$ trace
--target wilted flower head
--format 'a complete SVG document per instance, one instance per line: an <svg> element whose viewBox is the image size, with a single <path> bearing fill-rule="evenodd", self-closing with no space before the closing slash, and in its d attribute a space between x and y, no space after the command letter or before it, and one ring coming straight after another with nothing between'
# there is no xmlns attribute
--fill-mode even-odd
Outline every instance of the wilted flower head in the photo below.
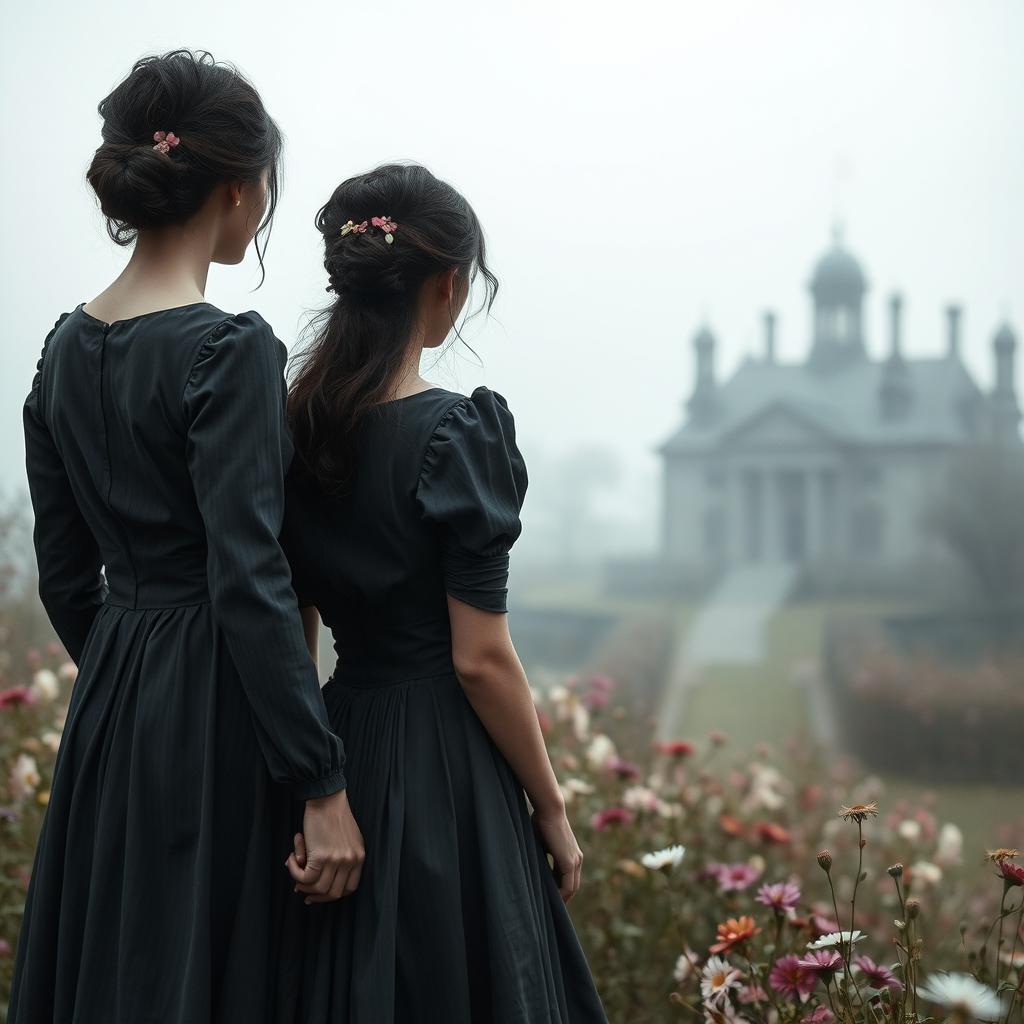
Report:
<svg viewBox="0 0 1024 1024"><path fill-rule="evenodd" d="M985 1020L998 1020L1003 1010L1001 1001L994 991L968 974L940 972L932 975L923 986L918 989L918 994L930 1002L959 1011L965 1016Z"/></svg>
<svg viewBox="0 0 1024 1024"><path fill-rule="evenodd" d="M847 806L842 806L838 812L839 816L845 820L861 823L867 818L877 816L878 812L878 808L875 802L859 803Z"/></svg>
<svg viewBox="0 0 1024 1024"><path fill-rule="evenodd" d="M1004 860L1011 859L1016 859L1022 855L1020 850L1013 848L998 848L993 850L987 851L985 859L992 862L998 863Z"/></svg>
<svg viewBox="0 0 1024 1024"><path fill-rule="evenodd" d="M817 861L819 865L826 873L830 871L833 861L831 854L828 850L821 850L817 856Z"/></svg>

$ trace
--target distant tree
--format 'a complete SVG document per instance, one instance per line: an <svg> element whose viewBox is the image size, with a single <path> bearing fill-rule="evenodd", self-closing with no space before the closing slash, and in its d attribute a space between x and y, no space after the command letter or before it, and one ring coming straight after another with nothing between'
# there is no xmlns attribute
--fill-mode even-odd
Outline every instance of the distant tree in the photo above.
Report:
<svg viewBox="0 0 1024 1024"><path fill-rule="evenodd" d="M927 517L928 524L963 561L992 607L1021 606L1024 602L1024 450L1017 446L978 444L964 450L955 457L944 488Z"/></svg>

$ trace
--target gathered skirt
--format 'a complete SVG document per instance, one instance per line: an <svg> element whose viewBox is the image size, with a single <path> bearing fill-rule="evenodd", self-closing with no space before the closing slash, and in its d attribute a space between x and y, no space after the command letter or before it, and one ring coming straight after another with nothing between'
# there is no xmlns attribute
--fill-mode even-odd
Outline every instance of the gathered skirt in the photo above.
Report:
<svg viewBox="0 0 1024 1024"><path fill-rule="evenodd" d="M288 979L282 986L295 992L294 1024L606 1024L595 985L522 790L509 765L484 728L453 673L447 674L388 683L348 676L334 677L323 689L332 728L346 744L349 803L364 838L366 857L358 890L336 903L306 905L299 899L290 902L286 945L302 956L281 962Z"/></svg>
<svg viewBox="0 0 1024 1024"><path fill-rule="evenodd" d="M107 603L98 613L83 653L56 762L50 797L36 851L16 960L8 1024L276 1024L287 1015L276 988L283 911L294 897L284 864L296 802L267 772L242 686L208 604L136 611Z"/></svg>

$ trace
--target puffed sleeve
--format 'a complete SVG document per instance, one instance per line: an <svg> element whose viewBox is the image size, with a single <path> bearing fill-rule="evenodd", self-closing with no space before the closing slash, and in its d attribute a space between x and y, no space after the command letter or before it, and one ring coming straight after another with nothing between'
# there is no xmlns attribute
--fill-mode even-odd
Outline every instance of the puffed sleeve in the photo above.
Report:
<svg viewBox="0 0 1024 1024"><path fill-rule="evenodd" d="M34 517L33 541L38 565L40 598L56 632L74 662L79 663L88 633L106 596L106 585L102 572L102 558L95 539L79 509L62 459L50 434L46 412L46 389L43 372L47 350L56 331L69 314L64 314L46 337L30 392L23 406L23 418L26 452L26 468Z"/></svg>
<svg viewBox="0 0 1024 1024"><path fill-rule="evenodd" d="M252 707L258 738L272 778L289 785L301 800L345 789L344 752L340 739L330 731L316 672L306 647L300 615L290 581L290 571L279 541L284 506L284 477L293 447L285 424L285 348L258 314L242 313L218 325L199 349L182 397L187 426L186 455L196 498L205 525L208 551L207 576L213 610Z"/></svg>
<svg viewBox="0 0 1024 1024"><path fill-rule="evenodd" d="M487 611L506 612L509 551L521 533L520 514L528 483L526 465L516 444L514 419L503 396L482 386L452 406L437 425L427 447L416 494L421 517L438 529L447 594Z"/></svg>

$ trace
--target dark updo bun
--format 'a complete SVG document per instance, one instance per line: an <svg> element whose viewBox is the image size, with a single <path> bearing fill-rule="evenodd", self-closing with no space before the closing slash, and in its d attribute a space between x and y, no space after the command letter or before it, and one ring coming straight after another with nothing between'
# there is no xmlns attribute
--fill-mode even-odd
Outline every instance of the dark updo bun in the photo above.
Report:
<svg viewBox="0 0 1024 1024"><path fill-rule="evenodd" d="M294 471L310 475L331 492L341 492L350 480L355 463L355 440L360 423L371 407L391 396L414 333L420 289L430 277L454 269L470 283L478 273L485 283L485 305L489 311L499 284L486 263L483 229L472 207L458 191L420 165L392 163L345 180L316 215L316 225L324 239L324 264L335 301L321 313L311 345L302 353L289 395L289 410L297 458ZM367 232L340 233L349 219L356 224L385 216L397 223L391 244L381 228L369 226ZM459 335L452 310L452 329Z"/></svg>
<svg viewBox="0 0 1024 1024"><path fill-rule="evenodd" d="M138 60L128 77L100 102L103 144L97 149L86 176L99 199L110 236L118 245L130 244L140 230L183 223L198 212L216 185L225 182L256 182L267 170L269 190L267 213L259 233L268 230L276 203L278 187L277 167L282 145L281 131L267 113L258 92L233 66L218 62L206 51L179 50ZM155 148L154 132L173 132L181 141L165 153Z"/></svg>

